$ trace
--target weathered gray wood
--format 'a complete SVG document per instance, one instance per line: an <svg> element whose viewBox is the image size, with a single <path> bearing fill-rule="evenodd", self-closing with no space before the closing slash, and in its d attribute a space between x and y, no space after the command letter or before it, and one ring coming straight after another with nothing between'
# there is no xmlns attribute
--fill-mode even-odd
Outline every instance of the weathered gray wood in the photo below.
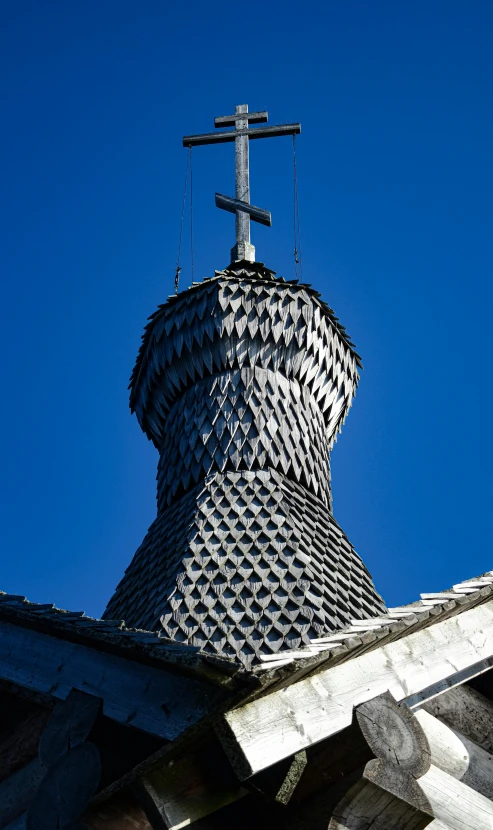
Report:
<svg viewBox="0 0 493 830"><path fill-rule="evenodd" d="M261 208L252 205L244 201L238 199L234 199L218 193L215 193L215 202L216 206L232 213L239 211L246 213L255 221L268 227L272 227L272 218L270 212Z"/></svg>
<svg viewBox="0 0 493 830"><path fill-rule="evenodd" d="M287 759L249 779L247 783L248 789L254 792L259 793L268 799L284 805L288 804L294 793L307 766L307 757L305 752L301 752L291 758Z"/></svg>
<svg viewBox="0 0 493 830"><path fill-rule="evenodd" d="M32 801L27 814L26 830L58 830L73 822L77 821L95 793L101 776L101 766L99 752L94 745L86 742L78 745L65 754L50 770L44 779Z"/></svg>
<svg viewBox="0 0 493 830"><path fill-rule="evenodd" d="M0 783L0 828L13 821L27 810L46 772L42 767L40 762L37 758L19 770Z"/></svg>
<svg viewBox="0 0 493 830"><path fill-rule="evenodd" d="M243 797L247 794L234 775L220 746L214 743L199 748L192 752L161 764L141 776L133 786L134 792L143 807L154 830L177 830L190 824Z"/></svg>
<svg viewBox="0 0 493 830"><path fill-rule="evenodd" d="M257 123L267 121L267 112L248 114L248 105L238 105L234 116L223 116L215 119L215 126L235 126L234 131L190 136L183 137L183 145L190 148L200 145L235 141L236 195L236 200L230 200L226 197L220 197L220 202L216 193L216 205L236 213L236 243L231 253L232 261L255 261L255 250L250 241L250 215L257 221L270 226L271 222L270 213L256 208L253 213L246 208L250 201L249 164L249 139L286 135L295 135L301 131L300 125L296 124L255 128L249 127L249 122Z"/></svg>
<svg viewBox="0 0 493 830"><path fill-rule="evenodd" d="M489 671L493 668L493 657L487 657L485 659L469 664L461 670L448 677L442 679L409 696L406 701L412 709L420 707L425 702L443 694Z"/></svg>
<svg viewBox="0 0 493 830"><path fill-rule="evenodd" d="M328 825L328 830L385 830L422 830L430 825L432 819L418 809L397 798L369 781L362 779L350 789L337 806Z"/></svg>
<svg viewBox="0 0 493 830"><path fill-rule="evenodd" d="M493 756L493 703L477 691L467 686L461 686L447 692L439 697L427 702L423 706L424 710L442 721L468 738Z"/></svg>
<svg viewBox="0 0 493 830"><path fill-rule="evenodd" d="M41 737L39 747L39 757L43 765L48 769L52 766L69 750L86 740L94 724L102 704L101 699L73 689L65 700L58 703L55 707Z"/></svg>
<svg viewBox="0 0 493 830"><path fill-rule="evenodd" d="M411 776L401 772L397 766L383 764L379 759L368 763L365 768L362 781L355 785L345 796L334 811L328 830L366 830L370 827L381 830L429 826L435 830L489 830L493 825L493 803L469 787L432 765L425 775L416 780ZM405 809L404 805L412 810Z"/></svg>
<svg viewBox="0 0 493 830"><path fill-rule="evenodd" d="M421 726L426 737L431 751L431 761L437 767L488 798L493 800L493 756L464 736L427 712L423 710L416 712L415 716Z"/></svg>
<svg viewBox="0 0 493 830"><path fill-rule="evenodd" d="M390 693L385 693L359 706L356 711L356 720L369 746L378 759L398 765L399 769L417 778L421 776L430 768L430 748L423 728L405 704L398 705Z"/></svg>
<svg viewBox="0 0 493 830"><path fill-rule="evenodd" d="M287 135L295 135L301 133L301 125L298 123L291 124L245 129L232 132L223 132L186 136L183 137L182 143L184 147L197 146L218 143L227 143L235 140L236 135L247 135L250 140L268 137L277 137Z"/></svg>
<svg viewBox="0 0 493 830"><path fill-rule="evenodd" d="M429 770L418 782L419 786L431 805L434 817L452 830L490 830L493 826L493 803L486 797L476 792L470 787L432 765Z"/></svg>
<svg viewBox="0 0 493 830"><path fill-rule="evenodd" d="M233 115L217 117L214 120L214 127L226 127L235 126L238 117L237 112ZM248 112L245 116L249 123L262 123L268 120L268 111L257 111L255 112Z"/></svg>
<svg viewBox="0 0 493 830"><path fill-rule="evenodd" d="M411 774L401 769L399 765L385 762L380 759L374 759L367 763L364 770L364 779L371 782L418 810L425 815L434 816L432 807L420 786L421 778L417 779Z"/></svg>
<svg viewBox="0 0 493 830"><path fill-rule="evenodd" d="M73 688L103 699L103 713L108 717L167 739L173 739L203 715L215 701L224 696L224 692L167 671L138 663L84 646L0 621L0 677L20 686L64 700Z"/></svg>
<svg viewBox="0 0 493 830"><path fill-rule="evenodd" d="M399 701L440 679L448 677L480 658L493 655L493 601L481 605L341 664L301 680L295 684L227 713L223 722L229 736L223 745L239 775L244 778L341 730L350 725L354 707L388 690Z"/></svg>

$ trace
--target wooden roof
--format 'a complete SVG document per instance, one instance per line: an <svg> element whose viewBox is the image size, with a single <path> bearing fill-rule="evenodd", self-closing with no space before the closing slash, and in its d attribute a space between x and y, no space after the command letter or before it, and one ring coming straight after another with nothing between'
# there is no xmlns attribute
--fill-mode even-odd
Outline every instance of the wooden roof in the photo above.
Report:
<svg viewBox="0 0 493 830"><path fill-rule="evenodd" d="M430 702L441 700L493 666L493 572L437 593L423 594L418 601L337 631L339 644L318 642L289 656L290 664L258 666L250 672L231 661L205 656L191 646L176 647L153 632L131 631L120 622L100 621L6 594L0 594L0 681L47 704L50 698L63 702L74 689L101 699L104 715L127 729L135 727L168 741L161 749L99 793L83 821L92 828L121 826L100 824L105 804L140 815L137 801L129 806L129 785L134 793L144 786L141 804L147 804L151 794L159 791L162 810L171 810L169 827L178 827L186 815L205 815L250 793L270 790L262 770L292 769L275 798L299 803L301 810L317 780L307 779L300 753L308 753L308 765L318 769L335 755L331 737L339 736L339 772L355 762L357 741L352 715L367 701L375 700L375 717L380 718L382 692L388 692L412 713L428 742L443 741L441 721L449 722L463 698L452 698L440 708ZM458 785L443 768L447 761L434 750L437 767L420 760L419 797L391 790L371 761L360 781L365 793L382 792L434 817L445 815L439 787L446 787L456 811L466 810L461 799L480 811L477 828L489 827L490 803L484 795L489 768ZM0 827L3 792L11 804L24 803L16 788L29 778L29 788L40 783L40 770L36 765L30 778L25 772L0 787ZM212 763L217 771L205 792L193 788L185 798L187 776L201 775ZM465 697L465 708L483 706L482 699ZM241 828L242 815L253 809L246 804L233 820ZM226 757L244 784L233 782ZM466 751L479 752L477 764L488 763L475 744ZM222 742L224 756L215 745L211 726ZM163 771L177 768L177 784ZM473 742L483 740L468 723L466 733L473 732ZM338 775L336 767L323 775ZM426 791L428 801L418 801ZM461 733L461 742L470 740Z"/></svg>

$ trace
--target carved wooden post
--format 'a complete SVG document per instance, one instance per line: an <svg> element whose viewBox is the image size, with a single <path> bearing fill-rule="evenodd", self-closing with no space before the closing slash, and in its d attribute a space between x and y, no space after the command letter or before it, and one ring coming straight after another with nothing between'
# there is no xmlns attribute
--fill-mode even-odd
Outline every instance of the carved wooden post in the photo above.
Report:
<svg viewBox="0 0 493 830"><path fill-rule="evenodd" d="M430 824L433 818L433 812L428 800L419 786L418 780L429 770L431 763L431 753L424 731L411 711L404 705L398 705L389 692L363 704L356 709L354 720L372 752L376 757L365 765L361 779L345 795L334 810L328 830L366 830L371 826L372 830L420 830Z"/></svg>

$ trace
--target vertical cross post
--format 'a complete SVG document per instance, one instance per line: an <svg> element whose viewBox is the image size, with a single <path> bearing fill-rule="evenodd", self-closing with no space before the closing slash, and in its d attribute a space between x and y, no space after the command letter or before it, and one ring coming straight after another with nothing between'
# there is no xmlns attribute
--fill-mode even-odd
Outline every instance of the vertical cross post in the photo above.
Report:
<svg viewBox="0 0 493 830"><path fill-rule="evenodd" d="M234 115L215 117L214 124L221 132L187 136L183 136L183 147L190 147L218 143L235 142L236 199L221 194L215 193L216 206L236 214L236 244L231 252L233 262L242 260L255 261L255 249L250 240L250 219L270 227L272 223L270 211L250 205L249 159L249 141L255 139L299 134L302 126L298 123L256 128L252 128L249 124L257 124L269 121L267 111L249 112L248 105L236 105ZM233 131L223 131L228 127L234 127Z"/></svg>
<svg viewBox="0 0 493 830"><path fill-rule="evenodd" d="M236 199L246 203L250 203L249 158L249 138L247 133L242 131L248 131L248 117L235 119L235 130L244 132L235 136L236 197ZM250 215L244 211L236 210L236 244L231 253L233 261L242 260L255 261L255 250L250 241ZM248 113L248 105L236 105L236 115Z"/></svg>

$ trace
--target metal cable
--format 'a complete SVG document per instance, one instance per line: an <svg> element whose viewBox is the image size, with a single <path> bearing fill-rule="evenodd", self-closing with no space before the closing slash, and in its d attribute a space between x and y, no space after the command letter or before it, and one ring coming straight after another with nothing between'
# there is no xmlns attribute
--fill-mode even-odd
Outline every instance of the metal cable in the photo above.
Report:
<svg viewBox="0 0 493 830"><path fill-rule="evenodd" d="M302 280L302 266L301 243L300 221L299 212L298 192L297 171L296 146L296 137L293 133L293 172L294 194L294 208L293 225L294 245L295 277L298 278L298 273L299 271L299 276Z"/></svg>
<svg viewBox="0 0 493 830"><path fill-rule="evenodd" d="M192 283L194 280L194 251L193 228L193 179L192 156L192 148L190 145L189 149L190 169L190 234L191 256Z"/></svg>
<svg viewBox="0 0 493 830"><path fill-rule="evenodd" d="M175 294L178 294L179 288L179 282L181 270L180 262L181 256L181 250L183 234L183 229L185 212L187 188L190 158L191 154L191 147L189 147L189 152L187 156L183 195L181 219L180 225L179 240L177 258L177 263L174 284Z"/></svg>

